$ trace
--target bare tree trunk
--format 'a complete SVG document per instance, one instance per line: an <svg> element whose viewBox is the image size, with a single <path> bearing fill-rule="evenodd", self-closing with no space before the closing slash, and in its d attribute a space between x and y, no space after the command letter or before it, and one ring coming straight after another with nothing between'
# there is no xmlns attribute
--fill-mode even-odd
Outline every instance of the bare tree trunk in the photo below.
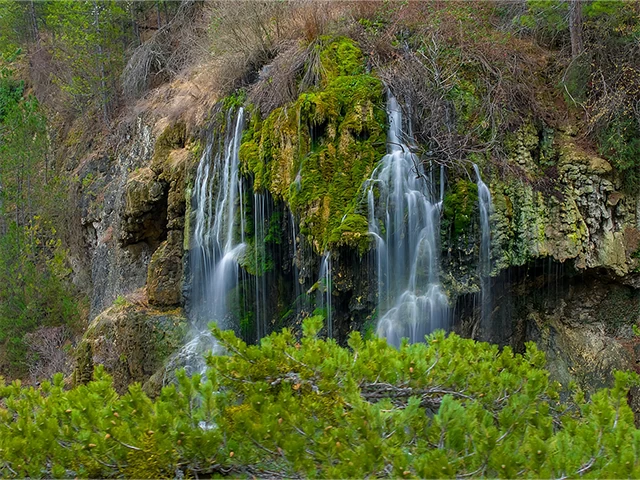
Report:
<svg viewBox="0 0 640 480"><path fill-rule="evenodd" d="M106 81L106 76L104 62L105 62L101 40L102 40L99 21L100 12L96 0L93 1L94 10L94 14L95 28L98 40L97 43L97 50L100 73L100 85L102 100L102 105L103 117L105 125L109 126L109 104Z"/></svg>
<svg viewBox="0 0 640 480"><path fill-rule="evenodd" d="M29 5L29 14L32 31L33 39L39 46L40 40L38 24L37 17L35 9L34 1L30 0Z"/></svg>
<svg viewBox="0 0 640 480"><path fill-rule="evenodd" d="M138 46L142 44L138 23L135 16L135 2L131 2L130 7L130 11L131 21L134 33L137 41L137 45L135 46Z"/></svg>
<svg viewBox="0 0 640 480"><path fill-rule="evenodd" d="M584 49L582 30L583 25L582 10L582 0L569 0L569 25L572 54L572 58L575 58L583 53Z"/></svg>

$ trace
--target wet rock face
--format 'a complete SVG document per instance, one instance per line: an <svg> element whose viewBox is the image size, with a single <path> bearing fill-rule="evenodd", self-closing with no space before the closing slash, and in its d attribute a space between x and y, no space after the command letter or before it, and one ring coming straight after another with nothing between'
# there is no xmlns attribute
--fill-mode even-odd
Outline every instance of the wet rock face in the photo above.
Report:
<svg viewBox="0 0 640 480"><path fill-rule="evenodd" d="M523 352L525 342L533 341L546 353L548 366L553 379L566 386L575 380L581 387L590 392L613 383L614 370L636 369L640 354L640 338L633 333L633 325L640 323L640 293L635 289L616 281L615 273L607 275L604 270L582 274L571 266L547 260L530 263L526 266L508 269L495 279L492 288L495 294L491 318L483 322L478 320L472 296L459 300L458 307L461 318L456 328L462 334L481 340L510 346L517 352Z"/></svg>
<svg viewBox="0 0 640 480"><path fill-rule="evenodd" d="M334 252L332 259L332 281L333 287L332 298L334 330L334 335L340 344L345 344L351 331L375 331L373 314L377 301L377 287L376 270L373 260L367 256L360 257L356 250L344 248Z"/></svg>

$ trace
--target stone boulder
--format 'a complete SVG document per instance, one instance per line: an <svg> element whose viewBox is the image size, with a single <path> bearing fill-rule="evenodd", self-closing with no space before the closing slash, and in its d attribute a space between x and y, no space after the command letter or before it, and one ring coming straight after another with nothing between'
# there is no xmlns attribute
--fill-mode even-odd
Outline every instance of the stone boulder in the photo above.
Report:
<svg viewBox="0 0 640 480"><path fill-rule="evenodd" d="M94 365L102 364L113 377L116 390L121 393L125 392L130 384L134 382L144 383L157 371L161 368L168 357L182 346L188 327L188 323L181 310L160 311L141 305L131 303L120 296L114 305L97 316L89 326L76 350L76 366L74 372L74 383L85 383L91 379Z"/></svg>

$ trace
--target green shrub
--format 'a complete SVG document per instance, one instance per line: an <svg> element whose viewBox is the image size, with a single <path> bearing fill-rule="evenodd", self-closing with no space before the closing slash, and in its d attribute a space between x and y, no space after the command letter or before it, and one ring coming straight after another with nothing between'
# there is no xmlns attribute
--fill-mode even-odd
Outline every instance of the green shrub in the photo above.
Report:
<svg viewBox="0 0 640 480"><path fill-rule="evenodd" d="M588 477L637 477L640 473L640 433L633 425L633 415L625 400L629 386L638 381L635 374L617 372L615 388L598 391L588 402L578 390L569 402L559 401L559 385L549 382L544 355L531 342L523 356L508 349L437 332L422 343L393 348L380 338L364 341L358 333L351 334L348 349L316 336L322 325L322 317L304 322L302 340L287 330L262 339L260 345L249 346L229 332L213 331L230 355L209 357L209 380L177 374L179 385L166 387L154 402L145 396L139 385L131 386L128 393L119 397L111 386L111 379L98 367L93 382L65 392L61 375L37 389L21 387L19 381L0 389L0 475L40 477L116 477L153 478L181 475L271 476L340 478L355 477L558 477L582 475Z"/></svg>

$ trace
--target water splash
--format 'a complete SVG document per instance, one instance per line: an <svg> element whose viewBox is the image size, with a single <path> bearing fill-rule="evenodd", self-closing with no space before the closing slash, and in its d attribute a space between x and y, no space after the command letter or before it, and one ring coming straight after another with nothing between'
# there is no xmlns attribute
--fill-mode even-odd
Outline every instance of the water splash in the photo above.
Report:
<svg viewBox="0 0 640 480"><path fill-rule="evenodd" d="M402 114L395 98L389 93L387 110L389 119L388 151L374 171L367 185L369 232L376 242L375 257L378 279L378 309L379 317L377 333L395 345L399 345L402 338L406 337L412 342L422 341L425 335L436 329L449 327L449 310L448 299L440 284L439 225L443 193L443 172L441 172L441 189L437 192L436 184L431 178L432 172L427 176L421 162L403 140Z"/></svg>
<svg viewBox="0 0 640 480"><path fill-rule="evenodd" d="M486 184L482 180L478 166L474 163L473 167L477 178L478 198L480 214L481 239L479 257L479 263L478 272L481 284L481 318L483 323L489 319L492 309L491 286L491 256L490 258L491 242L490 215L492 210L492 203L490 191Z"/></svg>

